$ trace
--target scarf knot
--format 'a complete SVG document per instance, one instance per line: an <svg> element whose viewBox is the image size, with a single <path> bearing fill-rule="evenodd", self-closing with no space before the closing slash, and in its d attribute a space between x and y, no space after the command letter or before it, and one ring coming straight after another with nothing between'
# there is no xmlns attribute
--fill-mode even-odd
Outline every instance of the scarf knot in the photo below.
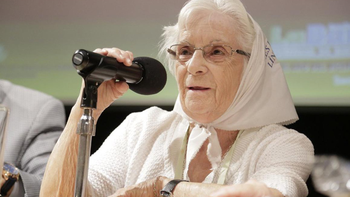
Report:
<svg viewBox="0 0 350 197"><path fill-rule="evenodd" d="M210 162L212 166L212 170L216 169L220 166L222 152L218 137L217 138L217 133L213 126L208 126L196 124L195 125L191 132L189 136L186 155L187 155L185 171L184 171L186 176L187 174L189 165L192 160L196 155L198 152L202 147L205 141L208 139L208 144L206 153Z"/></svg>

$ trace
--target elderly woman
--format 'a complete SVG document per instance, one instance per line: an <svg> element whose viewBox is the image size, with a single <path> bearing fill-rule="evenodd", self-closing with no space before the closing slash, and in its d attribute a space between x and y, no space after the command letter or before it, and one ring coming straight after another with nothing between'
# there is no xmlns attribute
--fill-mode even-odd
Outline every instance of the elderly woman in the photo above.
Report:
<svg viewBox="0 0 350 197"><path fill-rule="evenodd" d="M308 191L305 182L312 168L313 154L313 144L303 135L282 125L292 123L298 119L282 70L270 46L257 23L248 14L239 0L191 0L181 10L177 24L165 28L162 52L166 51L170 69L177 81L179 94L173 111L164 111L154 106L142 112L130 114L121 125L115 129L96 153L91 156L89 170L88 191L91 196L154 196L205 196L227 196L221 193L227 191L232 196L256 197L269 196L279 196L298 197L307 196ZM83 112L79 98L73 108L65 129L51 156L43 182L41 196L73 196L76 166L78 137L76 133L77 123ZM94 114L96 121L104 109L129 89L125 82L116 82L112 80L103 83L99 88L99 102ZM133 53L115 48L95 49L100 54L113 57L127 66L131 65ZM224 185L231 185L229 190L225 189L215 194Z"/></svg>

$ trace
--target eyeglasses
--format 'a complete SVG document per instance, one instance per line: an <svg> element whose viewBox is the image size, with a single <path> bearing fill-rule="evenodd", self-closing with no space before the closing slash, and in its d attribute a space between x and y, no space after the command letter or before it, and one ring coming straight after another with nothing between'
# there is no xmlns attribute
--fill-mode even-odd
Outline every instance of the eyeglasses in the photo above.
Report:
<svg viewBox="0 0 350 197"><path fill-rule="evenodd" d="M167 49L167 51L171 56L172 58L181 62L186 62L191 59L193 55L196 50L202 50L203 56L208 62L215 63L222 62L226 60L230 57L231 57L233 53L235 53L246 56L249 58L250 57L250 53L245 52L242 50L236 49L238 50L233 50L231 46L225 45L220 45L210 44L203 47L199 47L197 48L188 44L174 44Z"/></svg>

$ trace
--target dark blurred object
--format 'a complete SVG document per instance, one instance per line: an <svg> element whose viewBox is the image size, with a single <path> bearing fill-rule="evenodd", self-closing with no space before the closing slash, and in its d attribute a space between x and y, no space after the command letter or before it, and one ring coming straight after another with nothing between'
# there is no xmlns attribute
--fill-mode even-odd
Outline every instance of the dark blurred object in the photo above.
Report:
<svg viewBox="0 0 350 197"><path fill-rule="evenodd" d="M335 155L324 155L320 156L316 156L315 161L315 165L311 175L316 190L321 193L328 196L335 197L350 197L350 161L345 160L345 159Z"/></svg>

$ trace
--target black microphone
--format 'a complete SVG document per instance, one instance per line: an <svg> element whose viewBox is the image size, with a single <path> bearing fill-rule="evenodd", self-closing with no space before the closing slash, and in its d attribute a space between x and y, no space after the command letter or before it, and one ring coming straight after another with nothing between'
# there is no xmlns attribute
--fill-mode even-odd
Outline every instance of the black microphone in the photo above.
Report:
<svg viewBox="0 0 350 197"><path fill-rule="evenodd" d="M73 65L76 69L79 75L80 75L86 80L94 81L100 83L107 80L114 79L127 82L129 85L130 89L139 94L148 95L155 94L161 91L164 87L166 83L167 79L166 71L163 65L157 60L152 58L146 57L135 57L131 66L125 66L124 64L117 61L116 58L106 56L96 53L82 49L78 49L74 54L72 58Z"/></svg>

